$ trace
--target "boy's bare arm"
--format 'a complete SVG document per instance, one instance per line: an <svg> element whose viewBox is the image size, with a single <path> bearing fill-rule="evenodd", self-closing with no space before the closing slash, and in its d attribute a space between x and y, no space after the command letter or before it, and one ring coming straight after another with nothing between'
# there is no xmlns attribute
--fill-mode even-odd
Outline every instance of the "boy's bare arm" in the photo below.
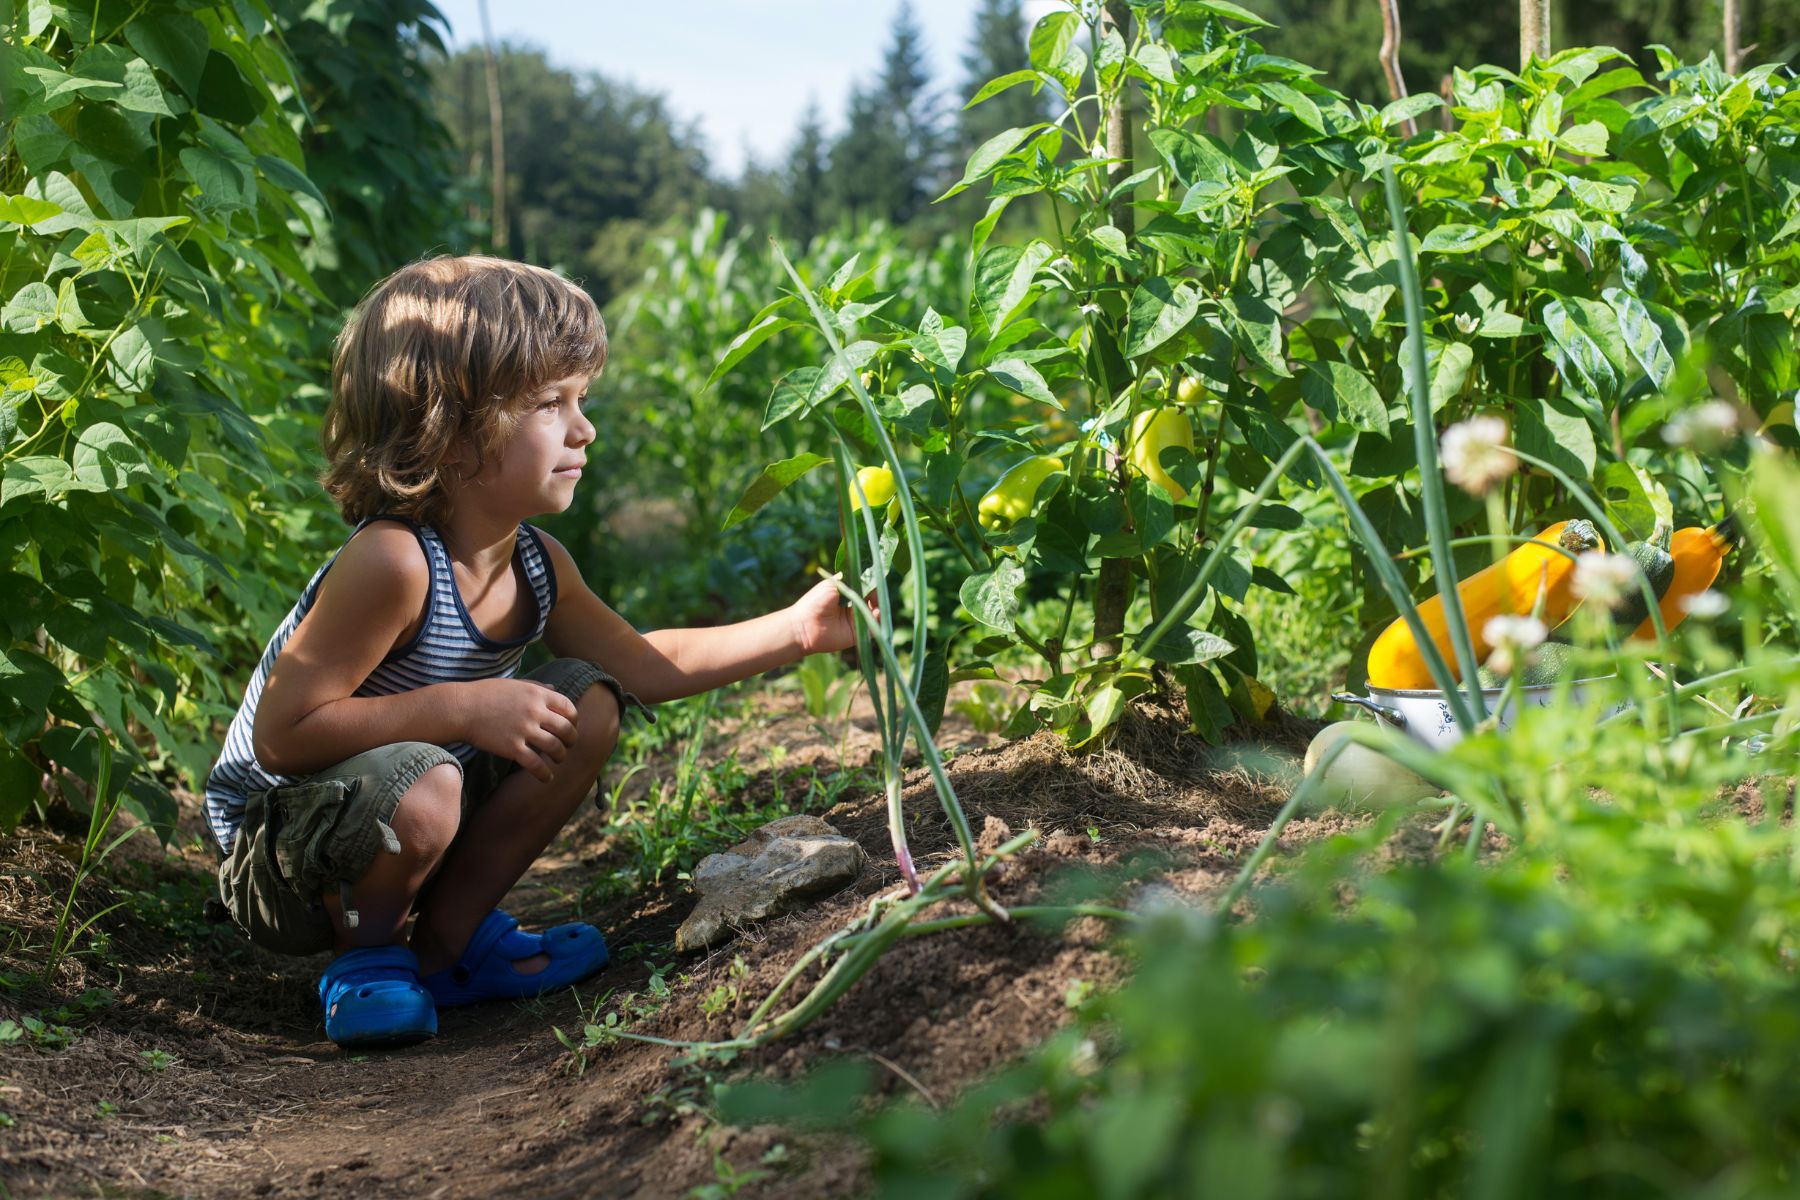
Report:
<svg viewBox="0 0 1800 1200"><path fill-rule="evenodd" d="M377 746L408 740L443 743L458 741L464 721L456 685L435 685L388 697L355 697L351 695L421 616L430 585L430 570L411 531L397 525L376 523L351 539L326 575L313 606L281 651L258 704L252 743L260 765L277 774L302 774L319 770Z"/></svg>
<svg viewBox="0 0 1800 1200"><path fill-rule="evenodd" d="M552 652L595 661L645 702L655 703L692 695L760 673L818 651L839 649L853 641L848 610L837 608L835 591L816 588L796 605L728 626L660 630L641 635L586 586L566 549L546 535L558 582L558 600L545 635Z"/></svg>

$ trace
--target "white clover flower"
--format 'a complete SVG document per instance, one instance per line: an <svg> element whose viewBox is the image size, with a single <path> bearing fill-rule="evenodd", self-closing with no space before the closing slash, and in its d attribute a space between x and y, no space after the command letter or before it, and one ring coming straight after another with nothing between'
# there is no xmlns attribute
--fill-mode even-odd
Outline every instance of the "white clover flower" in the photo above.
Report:
<svg viewBox="0 0 1800 1200"><path fill-rule="evenodd" d="M1739 411L1730 402L1715 398L1693 409L1677 413L1664 426L1661 437L1671 446L1692 446L1701 450L1718 450L1740 432Z"/></svg>
<svg viewBox="0 0 1800 1200"><path fill-rule="evenodd" d="M1497 483L1516 470L1517 460L1507 445L1508 430L1504 420L1495 416L1479 416L1450 426L1443 435L1440 454L1444 473L1453 483L1473 495L1484 495Z"/></svg>
<svg viewBox="0 0 1800 1200"><path fill-rule="evenodd" d="M1626 596L1636 590L1640 574L1637 564L1629 556L1590 549L1578 555L1573 581L1575 595L1608 609L1616 608Z"/></svg>
<svg viewBox="0 0 1800 1200"><path fill-rule="evenodd" d="M1723 615L1729 609L1729 602L1726 596L1716 590L1708 589L1681 599L1680 606L1687 615L1703 620L1712 619Z"/></svg>
<svg viewBox="0 0 1800 1200"><path fill-rule="evenodd" d="M1481 319L1473 314L1459 313L1454 317L1454 323L1457 329L1466 336L1472 334L1481 326Z"/></svg>
<svg viewBox="0 0 1800 1200"><path fill-rule="evenodd" d="M1519 661L1533 649L1544 642L1548 635L1548 628L1542 620L1529 615L1503 614L1489 619L1483 627L1482 637L1493 649L1486 664L1498 674L1509 675Z"/></svg>

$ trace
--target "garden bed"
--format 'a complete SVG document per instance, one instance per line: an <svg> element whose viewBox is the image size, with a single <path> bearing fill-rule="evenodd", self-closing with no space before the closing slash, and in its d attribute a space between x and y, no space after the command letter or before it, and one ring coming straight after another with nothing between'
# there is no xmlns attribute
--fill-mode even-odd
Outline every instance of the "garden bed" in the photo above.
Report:
<svg viewBox="0 0 1800 1200"><path fill-rule="evenodd" d="M677 880L587 910L608 931L616 963L590 986L521 1005L492 1004L445 1013L438 1040L401 1053L346 1056L324 1039L312 983L323 960L298 963L262 953L199 914L211 862L196 846L164 858L147 841L82 889L81 910L126 904L102 920L105 951L66 961L49 987L26 981L31 962L10 960L0 1019L47 1021L0 1048L0 1107L14 1123L0 1132L0 1162L15 1197L91 1190L140 1195L678 1195L709 1185L746 1195L852 1195L867 1187L862 1151L843 1137L718 1125L710 1110L710 1081L752 1074L786 1079L838 1058L865 1063L878 1096L918 1095L936 1106L1033 1046L1068 1019L1071 1002L1126 970L1104 925L1088 918L1062 929L977 927L901 941L838 1005L796 1036L723 1066L693 1067L665 1046L582 1034L614 1012L631 1032L681 1040L724 1039L802 952L897 884L879 792L857 793L823 814L870 853L859 883L814 908L754 929L706 956L675 957L672 936L692 900ZM1043 836L993 877L994 897L1012 906L1082 887L1138 904L1201 896L1227 883L1279 807L1308 727L1298 722L1270 727L1269 738L1209 750L1166 714L1142 718L1110 753L1074 758L1049 736L965 751L952 762L951 778L987 844L1032 827ZM45 941L72 870L53 838L35 834L1 843L0 919L32 947ZM510 903L529 922L560 919L584 883L618 854L590 810ZM914 852L930 863L953 849L925 776L915 771L908 784ZM717 755L783 721L779 700L712 747ZM1285 839L1298 844L1346 824L1330 815L1291 824ZM749 777L741 798L771 785L766 770ZM980 742L971 729L950 727L946 743Z"/></svg>

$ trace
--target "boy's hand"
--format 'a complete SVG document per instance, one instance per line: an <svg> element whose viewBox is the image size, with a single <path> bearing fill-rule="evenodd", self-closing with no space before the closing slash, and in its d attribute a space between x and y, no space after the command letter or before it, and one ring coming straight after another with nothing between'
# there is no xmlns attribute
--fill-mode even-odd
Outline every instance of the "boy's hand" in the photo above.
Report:
<svg viewBox="0 0 1800 1200"><path fill-rule="evenodd" d="M547 783L553 780L555 765L563 761L576 738L576 705L560 692L535 681L517 679L491 679L467 683L463 740L477 748L511 760L539 780Z"/></svg>
<svg viewBox="0 0 1800 1200"><path fill-rule="evenodd" d="M800 598L790 610L793 620L795 640L803 655L842 650L855 645L855 612L840 596L834 581L842 578L841 573L818 583ZM879 608L872 594L867 601L872 612L879 616Z"/></svg>

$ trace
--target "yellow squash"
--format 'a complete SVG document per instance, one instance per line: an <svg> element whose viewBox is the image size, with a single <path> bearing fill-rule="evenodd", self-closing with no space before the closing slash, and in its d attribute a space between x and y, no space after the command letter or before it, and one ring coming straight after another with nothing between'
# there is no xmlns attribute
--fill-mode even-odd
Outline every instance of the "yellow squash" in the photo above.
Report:
<svg viewBox="0 0 1800 1200"><path fill-rule="evenodd" d="M1531 613L1541 590L1545 599L1541 618L1549 628L1558 625L1579 602L1572 589L1575 562L1547 545L1522 544L1498 562L1461 581L1457 589L1478 661L1484 661L1494 648L1481 636L1490 618L1505 613ZM1369 652L1367 678L1369 685L1390 689L1436 689L1418 644L1404 618L1396 618L1377 639ZM1575 554L1604 545L1591 524L1583 519L1553 524L1535 538ZM1434 596L1417 605L1420 618L1451 671L1460 681L1442 596Z"/></svg>

